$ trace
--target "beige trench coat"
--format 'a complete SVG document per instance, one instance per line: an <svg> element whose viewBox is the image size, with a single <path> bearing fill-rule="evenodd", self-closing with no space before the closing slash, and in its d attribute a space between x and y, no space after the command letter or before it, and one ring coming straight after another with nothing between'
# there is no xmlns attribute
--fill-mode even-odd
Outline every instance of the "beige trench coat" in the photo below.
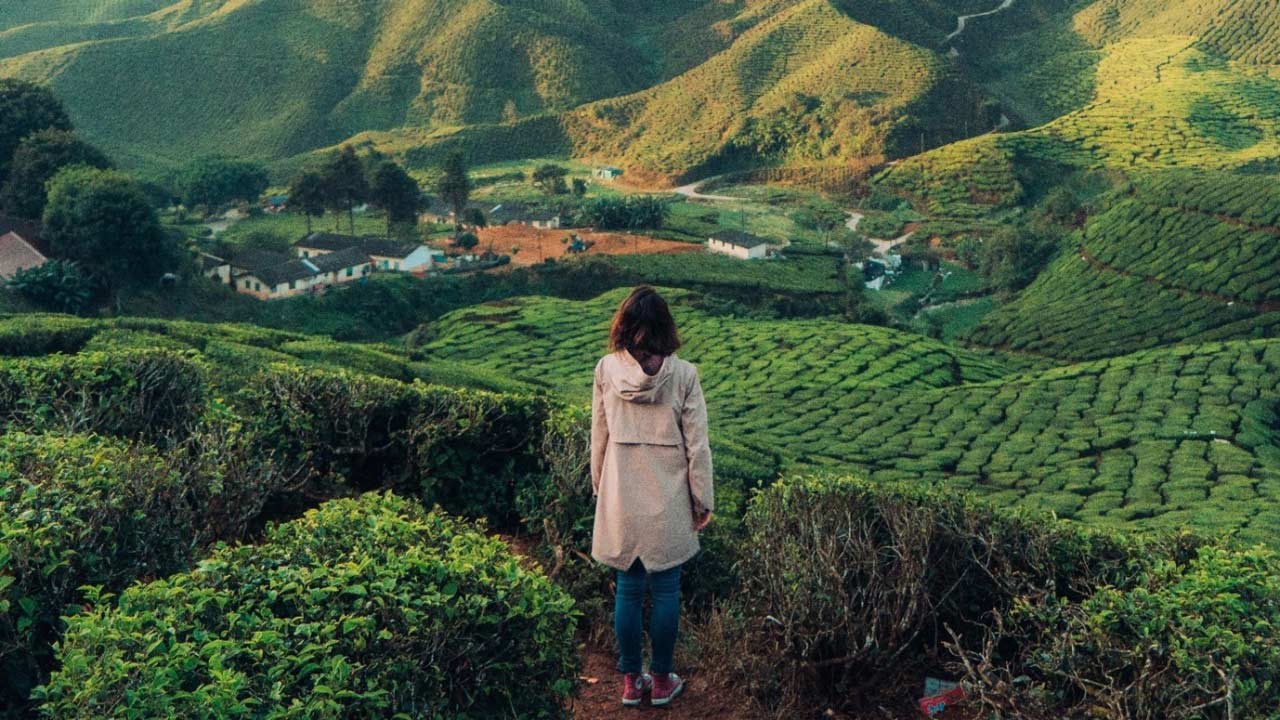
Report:
<svg viewBox="0 0 1280 720"><path fill-rule="evenodd" d="M698 537L693 525L693 512L714 510L713 474L705 403L696 368L674 355L667 357L658 373L650 377L626 350L605 356L596 366L593 399L591 472L596 501L592 555L600 563L627 571L638 557L649 572L659 572L689 561L699 550Z"/></svg>

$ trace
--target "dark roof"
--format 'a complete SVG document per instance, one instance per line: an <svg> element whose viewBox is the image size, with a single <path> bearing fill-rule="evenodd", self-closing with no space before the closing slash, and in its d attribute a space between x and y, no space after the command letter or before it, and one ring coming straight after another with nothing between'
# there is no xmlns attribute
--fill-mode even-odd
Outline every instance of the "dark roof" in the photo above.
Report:
<svg viewBox="0 0 1280 720"><path fill-rule="evenodd" d="M452 211L452 206L437 198L433 197L427 201L424 211L429 214L440 216L448 216Z"/></svg>
<svg viewBox="0 0 1280 720"><path fill-rule="evenodd" d="M338 251L356 248L369 255L396 257L404 257L412 253L416 246L376 236L364 236L360 237L325 233L312 233L298 242L296 246L329 251Z"/></svg>
<svg viewBox="0 0 1280 720"><path fill-rule="evenodd" d="M251 274L264 282L270 287L293 281L306 279L317 275L316 266L311 262L305 259L295 259L279 265L255 270Z"/></svg>
<svg viewBox="0 0 1280 720"><path fill-rule="evenodd" d="M552 210L537 209L526 212L522 218L531 221L549 221L559 217L559 213Z"/></svg>
<svg viewBox="0 0 1280 720"><path fill-rule="evenodd" d="M740 231L734 230L723 230L712 235L711 238L725 243L747 248L753 248L757 246L769 244L769 240Z"/></svg>
<svg viewBox="0 0 1280 720"><path fill-rule="evenodd" d="M254 249L241 249L230 261L230 265L235 268L247 271L256 274L267 269L285 264L294 259L291 255L264 250Z"/></svg>
<svg viewBox="0 0 1280 720"><path fill-rule="evenodd" d="M47 256L49 252L43 241L42 233L43 227L37 222L29 221L19 218L0 214L0 236L13 232L24 240L39 252Z"/></svg>
<svg viewBox="0 0 1280 720"><path fill-rule="evenodd" d="M324 273L337 271L352 267L370 263L371 259L368 253L359 248L347 248L337 251L312 257L307 259L319 272Z"/></svg>
<svg viewBox="0 0 1280 720"><path fill-rule="evenodd" d="M228 264L228 262L222 258L208 253L201 252L200 255L201 266L203 270L208 270Z"/></svg>

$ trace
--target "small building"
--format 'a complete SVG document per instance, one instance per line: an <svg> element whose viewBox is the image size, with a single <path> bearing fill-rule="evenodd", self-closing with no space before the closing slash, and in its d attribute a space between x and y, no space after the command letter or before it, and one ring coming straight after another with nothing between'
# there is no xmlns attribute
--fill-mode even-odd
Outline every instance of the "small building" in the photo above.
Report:
<svg viewBox="0 0 1280 720"><path fill-rule="evenodd" d="M707 248L711 251L720 253L743 259L762 259L766 257L770 241L741 231L731 230L726 230L715 233L707 240Z"/></svg>
<svg viewBox="0 0 1280 720"><path fill-rule="evenodd" d="M623 170L610 166L600 166L593 169L592 174L593 178L610 182L614 181L623 175Z"/></svg>
<svg viewBox="0 0 1280 720"><path fill-rule="evenodd" d="M541 229L559 229L561 226L561 217L559 213L551 210L535 210L527 213L522 223Z"/></svg>
<svg viewBox="0 0 1280 720"><path fill-rule="evenodd" d="M888 281L891 274L888 268L886 261L876 258L871 258L854 266L862 271L865 288L873 290L881 290Z"/></svg>
<svg viewBox="0 0 1280 720"><path fill-rule="evenodd" d="M409 259L416 255L411 265L421 269L423 258L430 259L429 249L424 253L419 251L424 250L424 246L373 236L364 236L360 237L319 232L309 234L297 242L294 247L295 253L302 258L313 258L354 248L368 255L371 259L376 270L396 272L409 270Z"/></svg>
<svg viewBox="0 0 1280 720"><path fill-rule="evenodd" d="M201 252L199 257L202 274L206 277L216 280L222 284L231 284L232 270L230 263L226 259L207 253Z"/></svg>
<svg viewBox="0 0 1280 720"><path fill-rule="evenodd" d="M295 257L288 254L257 250L244 250L229 261L232 286L239 293L266 300L289 297L335 285L354 281L363 278L372 272L372 258L355 247L308 257Z"/></svg>
<svg viewBox="0 0 1280 720"><path fill-rule="evenodd" d="M41 266L48 261L47 252L42 239L42 228L37 224L5 216L0 216L0 280L9 280L19 271Z"/></svg>
<svg viewBox="0 0 1280 720"><path fill-rule="evenodd" d="M288 195L271 195L264 199L262 206L262 210L267 213L274 214L279 214L287 211Z"/></svg>

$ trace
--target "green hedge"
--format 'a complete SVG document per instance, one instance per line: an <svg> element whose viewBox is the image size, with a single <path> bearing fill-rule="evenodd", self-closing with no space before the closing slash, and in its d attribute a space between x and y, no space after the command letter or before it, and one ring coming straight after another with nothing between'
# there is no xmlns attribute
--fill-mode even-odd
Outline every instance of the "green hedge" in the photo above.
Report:
<svg viewBox="0 0 1280 720"><path fill-rule="evenodd" d="M575 616L572 599L540 575L522 569L503 543L486 537L481 530L392 495L370 495L329 502L299 520L273 528L262 545L221 549L191 572L126 590L115 604L97 596L93 608L72 619L60 653L61 666L44 691L44 712L53 717L312 718L392 717L427 718L559 717L576 675Z"/></svg>
<svg viewBox="0 0 1280 720"><path fill-rule="evenodd" d="M187 436L207 407L206 370L191 356L175 352L130 350L113 353L102 353L23 359L0 360L0 427L38 431L89 432L140 439L162 444Z"/></svg>
<svg viewBox="0 0 1280 720"><path fill-rule="evenodd" d="M237 399L256 435L285 466L305 467L319 481L336 480L359 489L390 488L417 494L427 503L439 503L448 511L472 517L487 517L501 525L512 525L519 519L514 502L519 487L540 471L539 438L549 408L545 400L527 396L506 395L401 382L347 372L278 365L256 377Z"/></svg>
<svg viewBox="0 0 1280 720"><path fill-rule="evenodd" d="M180 478L155 453L102 438L77 436L63 437L11 433L0 436L0 717L20 717L30 689L44 678L52 667L52 646L62 629L61 617L81 602L81 586L93 584L117 591L136 579L161 575L184 567L193 548L194 520Z"/></svg>
<svg viewBox="0 0 1280 720"><path fill-rule="evenodd" d="M1185 536L1146 541L1092 531L1044 517L1014 515L952 492L915 485L884 485L851 478L818 476L788 479L755 496L747 515L740 574L742 587L734 602L748 629L739 656L748 659L743 670L758 697L773 703L803 697L839 705L906 675L930 671L951 659L943 646L981 647L999 627L1031 636L1047 629L1042 626L997 624L1017 607L1054 598L1070 604L1108 587L1128 588L1147 575L1156 558L1183 561L1199 541Z"/></svg>

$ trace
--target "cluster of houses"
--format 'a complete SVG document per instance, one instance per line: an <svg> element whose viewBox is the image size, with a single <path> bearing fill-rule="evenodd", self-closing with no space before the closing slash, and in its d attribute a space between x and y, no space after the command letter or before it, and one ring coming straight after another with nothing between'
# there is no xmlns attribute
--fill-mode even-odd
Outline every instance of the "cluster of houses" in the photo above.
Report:
<svg viewBox="0 0 1280 720"><path fill-rule="evenodd" d="M0 282L11 279L17 272L43 265L48 259L48 253L41 236L41 228L36 224L5 216L0 216Z"/></svg>
<svg viewBox="0 0 1280 720"><path fill-rule="evenodd" d="M870 258L864 262L854 265L862 271L865 287L872 290L881 290L886 284L891 282L896 275L901 272L903 265L903 257L898 254L890 254L883 258Z"/></svg>
<svg viewBox="0 0 1280 720"><path fill-rule="evenodd" d="M359 237L316 232L298 240L291 253L245 249L226 259L207 254L201 257L204 274L234 288L236 292L264 300L291 297L357 281L377 272L409 273L420 276L427 274L437 264L444 260L443 253L426 246L399 242L378 237Z"/></svg>
<svg viewBox="0 0 1280 720"><path fill-rule="evenodd" d="M541 229L558 229L562 227L562 218L558 212L518 203L484 204L471 203L467 206L467 210L479 210L484 216L489 226L521 225ZM437 199L432 199L424 210L420 214L420 221L427 223L455 225L458 221L456 214L451 206Z"/></svg>

